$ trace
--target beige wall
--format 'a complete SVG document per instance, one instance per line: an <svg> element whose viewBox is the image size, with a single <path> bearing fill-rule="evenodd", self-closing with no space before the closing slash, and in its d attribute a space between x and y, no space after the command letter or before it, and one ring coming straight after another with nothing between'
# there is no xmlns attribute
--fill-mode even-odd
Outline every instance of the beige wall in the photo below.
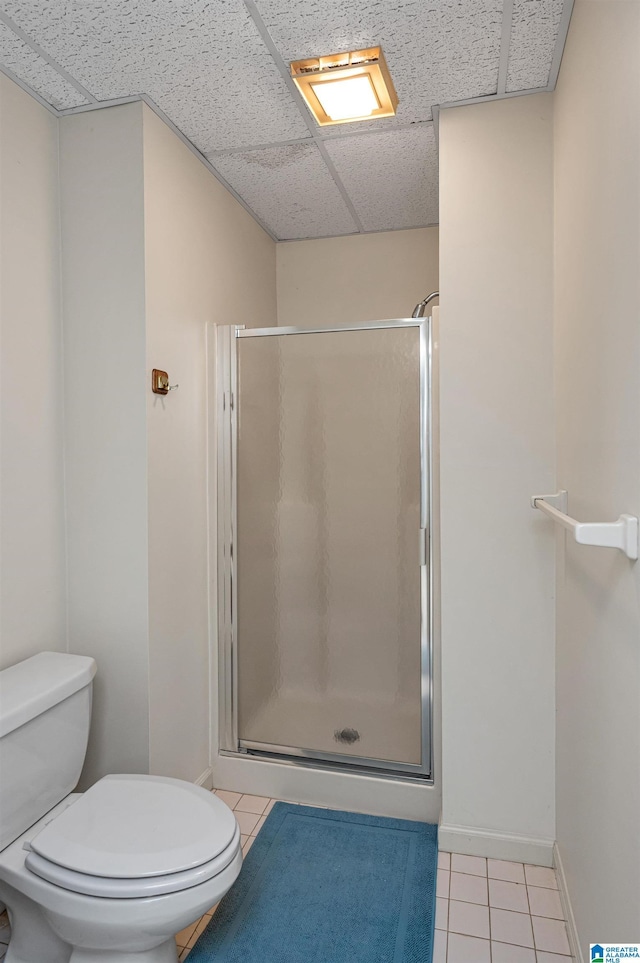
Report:
<svg viewBox="0 0 640 963"><path fill-rule="evenodd" d="M410 316L416 303L438 288L438 228L421 229L335 238L280 243L277 247L278 321L279 325L313 324L331 321L336 322L377 320Z"/></svg>
<svg viewBox="0 0 640 963"><path fill-rule="evenodd" d="M569 513L585 520L614 520L622 512L640 515L640 120L640 6L635 2L579 2L575 6L555 100L555 306L558 486L569 490ZM557 566L557 838L585 960L590 941L638 941L638 908L640 904L640 835L638 828L640 781L640 568L617 551L578 546L560 536Z"/></svg>
<svg viewBox="0 0 640 963"><path fill-rule="evenodd" d="M94 723L85 782L109 771L150 771L196 780L209 768L209 691L206 468L207 454L206 326L211 322L233 323L261 310L268 323L275 323L275 244L170 131L142 103L66 117L61 122L61 158L65 365L67 493L71 649L95 656L98 663ZM164 398L151 394L150 368L163 367L181 387Z"/></svg>
<svg viewBox="0 0 640 963"><path fill-rule="evenodd" d="M0 329L1 347L0 406L1 429L0 482L0 669L42 650L65 650L67 646L63 510L61 317L60 312L60 258L58 204L58 135L56 118L4 76L0 75Z"/></svg>
<svg viewBox="0 0 640 963"><path fill-rule="evenodd" d="M441 292L440 335L442 618L443 845L466 852L550 862L554 835L554 723L553 536L545 520L530 509L529 497L554 485L552 325L552 100L547 94L443 111L440 116L440 288Z"/></svg>
<svg viewBox="0 0 640 963"><path fill-rule="evenodd" d="M63 251L62 277L64 320L65 451L69 603L69 651L92 656L97 662L92 729L84 781L90 782L107 772L148 772L149 740L148 646L149 642L146 395L142 107L140 103L67 117L60 120L61 231Z"/></svg>
<svg viewBox="0 0 640 963"><path fill-rule="evenodd" d="M207 549L208 526L206 457L207 433L206 324L254 323L259 316L266 325L276 323L275 244L157 116L144 107L144 135L145 270L147 383L153 366L166 369L179 388L164 398L147 391L150 665L150 771L194 780L209 766L209 690L212 668L209 663Z"/></svg>

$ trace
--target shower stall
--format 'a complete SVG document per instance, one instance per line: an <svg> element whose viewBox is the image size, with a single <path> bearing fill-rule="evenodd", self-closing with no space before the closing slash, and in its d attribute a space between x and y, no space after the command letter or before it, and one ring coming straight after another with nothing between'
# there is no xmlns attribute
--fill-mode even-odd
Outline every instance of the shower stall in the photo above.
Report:
<svg viewBox="0 0 640 963"><path fill-rule="evenodd" d="M333 768L428 782L432 776L432 709L433 567L431 529L432 503L432 319L416 318L313 328L221 326L217 328L219 733L220 753L287 761L291 765Z"/></svg>

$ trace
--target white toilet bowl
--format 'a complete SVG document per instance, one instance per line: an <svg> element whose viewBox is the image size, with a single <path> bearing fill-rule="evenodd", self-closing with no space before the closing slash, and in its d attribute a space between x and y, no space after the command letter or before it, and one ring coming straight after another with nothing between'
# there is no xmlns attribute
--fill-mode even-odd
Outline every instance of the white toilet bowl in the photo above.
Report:
<svg viewBox="0 0 640 963"><path fill-rule="evenodd" d="M218 902L236 879L242 864L240 833L233 813L215 795L185 782L156 776L106 776L83 795L71 796L0 854L0 894L11 908L17 893L23 898L16 909L7 963L134 963L175 963L177 956L174 934ZM53 950L47 925L56 937Z"/></svg>
<svg viewBox="0 0 640 963"><path fill-rule="evenodd" d="M0 898L9 911L12 933L5 963L178 963L174 935L222 899L238 876L242 862L240 830L232 812L216 795L182 780L144 775L107 775L83 794L72 794L86 746L91 699L90 688L95 668L93 660L46 652L0 673L0 801L3 805L3 824L0 828Z"/></svg>

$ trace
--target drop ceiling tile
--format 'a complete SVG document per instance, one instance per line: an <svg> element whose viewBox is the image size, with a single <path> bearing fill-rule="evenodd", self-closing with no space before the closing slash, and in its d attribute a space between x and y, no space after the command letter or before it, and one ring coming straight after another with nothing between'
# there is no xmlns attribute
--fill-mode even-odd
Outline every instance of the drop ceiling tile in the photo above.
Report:
<svg viewBox="0 0 640 963"><path fill-rule="evenodd" d="M546 87L549 79L549 73L558 36L559 25L564 3L560 0L514 0L506 88L507 92Z"/></svg>
<svg viewBox="0 0 640 963"><path fill-rule="evenodd" d="M382 45L400 100L396 124L432 119L432 105L496 92L499 61L503 2L499 0L441 0L429 3L424 0L397 0L392 4L382 0L309 0L293 7L290 0L257 0L256 5L284 61L377 45Z"/></svg>
<svg viewBox="0 0 640 963"><path fill-rule="evenodd" d="M89 102L70 84L43 58L30 47L7 26L0 20L0 63L12 72L51 105L59 109L69 108L85 104Z"/></svg>
<svg viewBox="0 0 640 963"><path fill-rule="evenodd" d="M438 219L438 165L435 138L432 125L426 124L402 130L336 139L324 143L365 230L371 231L418 227L436 223Z"/></svg>
<svg viewBox="0 0 640 963"><path fill-rule="evenodd" d="M58 0L34 4L33 0L0 0L0 6L15 22L100 101L143 93L152 98L186 136L203 152L304 137L308 129L243 3L238 0L97 0Z"/></svg>
<svg viewBox="0 0 640 963"><path fill-rule="evenodd" d="M315 144L307 143L210 157L212 164L279 239L306 238L353 233L358 229Z"/></svg>

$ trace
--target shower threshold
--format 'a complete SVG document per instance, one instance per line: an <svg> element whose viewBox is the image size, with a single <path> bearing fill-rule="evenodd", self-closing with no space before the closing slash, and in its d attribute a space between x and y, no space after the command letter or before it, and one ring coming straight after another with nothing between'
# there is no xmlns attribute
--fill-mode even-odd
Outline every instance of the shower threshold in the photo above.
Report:
<svg viewBox="0 0 640 963"><path fill-rule="evenodd" d="M237 756L248 756L266 761L275 761L293 766L347 772L352 774L373 775L384 778L399 779L427 784L433 784L432 774L419 765L335 753L331 753L292 747L240 740L238 752L223 752L224 755Z"/></svg>

